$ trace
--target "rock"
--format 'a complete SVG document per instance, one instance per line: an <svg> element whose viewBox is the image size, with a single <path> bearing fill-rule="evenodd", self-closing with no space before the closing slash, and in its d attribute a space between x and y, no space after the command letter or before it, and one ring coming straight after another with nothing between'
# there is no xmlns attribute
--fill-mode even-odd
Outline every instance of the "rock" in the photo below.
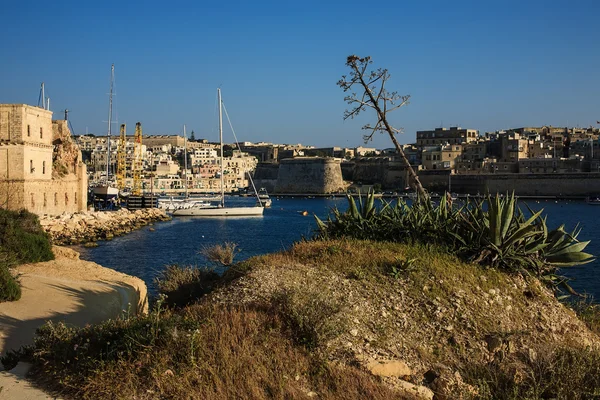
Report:
<svg viewBox="0 0 600 400"><path fill-rule="evenodd" d="M412 371L403 361L397 360L386 360L384 361L372 361L368 363L366 367L372 374L376 376L389 377L397 377L408 376L412 375Z"/></svg>
<svg viewBox="0 0 600 400"><path fill-rule="evenodd" d="M402 393L408 395L415 399L424 400L432 400L434 396L434 392L428 388L424 386L420 386L403 380L399 380L398 387Z"/></svg>
<svg viewBox="0 0 600 400"><path fill-rule="evenodd" d="M352 329L350 332L351 335L353 336L357 336L358 334L358 330L356 329Z"/></svg>

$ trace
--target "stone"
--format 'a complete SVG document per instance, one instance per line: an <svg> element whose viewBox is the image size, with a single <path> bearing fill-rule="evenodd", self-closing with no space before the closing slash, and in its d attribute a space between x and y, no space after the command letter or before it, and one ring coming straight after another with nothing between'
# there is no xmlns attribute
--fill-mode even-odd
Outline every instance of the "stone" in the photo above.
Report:
<svg viewBox="0 0 600 400"><path fill-rule="evenodd" d="M398 380L398 387L400 391L416 399L421 400L432 400L434 397L434 392L430 389L424 386L420 386L403 380Z"/></svg>
<svg viewBox="0 0 600 400"><path fill-rule="evenodd" d="M366 367L372 374L376 376L389 377L397 377L408 376L412 375L412 371L403 361L397 360L393 360L375 361L375 360L368 363Z"/></svg>

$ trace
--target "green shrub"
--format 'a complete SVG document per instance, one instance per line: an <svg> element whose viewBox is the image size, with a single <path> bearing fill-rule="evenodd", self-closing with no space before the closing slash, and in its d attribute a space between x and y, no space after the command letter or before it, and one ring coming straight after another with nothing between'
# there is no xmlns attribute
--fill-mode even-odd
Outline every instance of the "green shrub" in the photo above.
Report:
<svg viewBox="0 0 600 400"><path fill-rule="evenodd" d="M12 301L19 300L21 296L21 289L18 281L14 278L9 269L6 265L0 265L0 302L7 301Z"/></svg>
<svg viewBox="0 0 600 400"><path fill-rule="evenodd" d="M0 258L6 258L11 257L15 263L24 263L46 261L54 259L50 242L48 235L44 232L39 223L38 216L25 210L17 211L12 211L0 209Z"/></svg>
<svg viewBox="0 0 600 400"><path fill-rule="evenodd" d="M221 277L212 269L201 269L189 266L183 267L176 265L170 265L165 268L155 280L159 293L163 294L167 296L165 304L169 306L182 307L193 303L206 294L211 292Z"/></svg>
<svg viewBox="0 0 600 400"><path fill-rule="evenodd" d="M352 197L348 196L349 206L347 211L343 213L336 208L325 222L316 217L317 225L316 239L333 239L345 237L360 239L410 243L435 244L461 256L464 260L517 273L532 275L540 279L550 286L556 288L560 285L572 292L565 279L557 275L558 268L584 264L593 261L594 257L582 251L590 243L577 241L578 229L569 234L562 226L550 232L541 211L533 213L528 217L517 207L514 195L503 197L489 197L484 201L469 201L461 207L456 207L443 196L437 206L427 202L417 202L411 206L399 199L394 206L382 199L381 208L374 205L374 196L370 192L364 204L360 196L358 206Z"/></svg>

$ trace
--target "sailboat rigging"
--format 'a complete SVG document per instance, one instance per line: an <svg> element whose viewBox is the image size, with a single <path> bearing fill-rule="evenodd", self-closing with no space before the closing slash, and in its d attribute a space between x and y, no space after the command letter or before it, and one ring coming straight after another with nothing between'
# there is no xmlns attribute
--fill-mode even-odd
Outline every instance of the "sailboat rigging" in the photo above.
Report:
<svg viewBox="0 0 600 400"><path fill-rule="evenodd" d="M225 196L223 150L223 132L222 109L223 106L221 96L221 92L219 87L218 92L219 114L219 129L220 151L220 181L221 195L219 205L208 205L204 203L192 204L188 207L180 208L173 211L172 215L177 216L218 217L243 216L263 216L264 208L260 202L257 202L257 205L250 207L229 207L225 205Z"/></svg>
<svg viewBox="0 0 600 400"><path fill-rule="evenodd" d="M114 77L114 64L111 65L111 76L109 98L108 125L106 163L105 180L99 185L93 188L93 195L105 201L115 198L119 194L119 190L117 187L111 186L110 177L110 165L111 147L112 125L113 99Z"/></svg>

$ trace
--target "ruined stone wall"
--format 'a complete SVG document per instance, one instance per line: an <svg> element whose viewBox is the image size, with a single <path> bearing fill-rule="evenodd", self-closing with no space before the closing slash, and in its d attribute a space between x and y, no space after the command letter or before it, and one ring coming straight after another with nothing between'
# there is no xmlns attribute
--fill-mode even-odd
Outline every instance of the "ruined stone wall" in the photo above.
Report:
<svg viewBox="0 0 600 400"><path fill-rule="evenodd" d="M332 158L308 157L298 157L300 158L287 159L281 160L278 172L277 183L275 189L275 193L300 193L323 194L338 192L346 190L342 177L340 161Z"/></svg>
<svg viewBox="0 0 600 400"><path fill-rule="evenodd" d="M69 173L76 173L77 166L82 159L81 152L77 144L73 139L69 128L68 127L68 121L64 120L57 120L52 121L53 135L53 143L54 147L53 152L53 176L58 177L63 176Z"/></svg>

